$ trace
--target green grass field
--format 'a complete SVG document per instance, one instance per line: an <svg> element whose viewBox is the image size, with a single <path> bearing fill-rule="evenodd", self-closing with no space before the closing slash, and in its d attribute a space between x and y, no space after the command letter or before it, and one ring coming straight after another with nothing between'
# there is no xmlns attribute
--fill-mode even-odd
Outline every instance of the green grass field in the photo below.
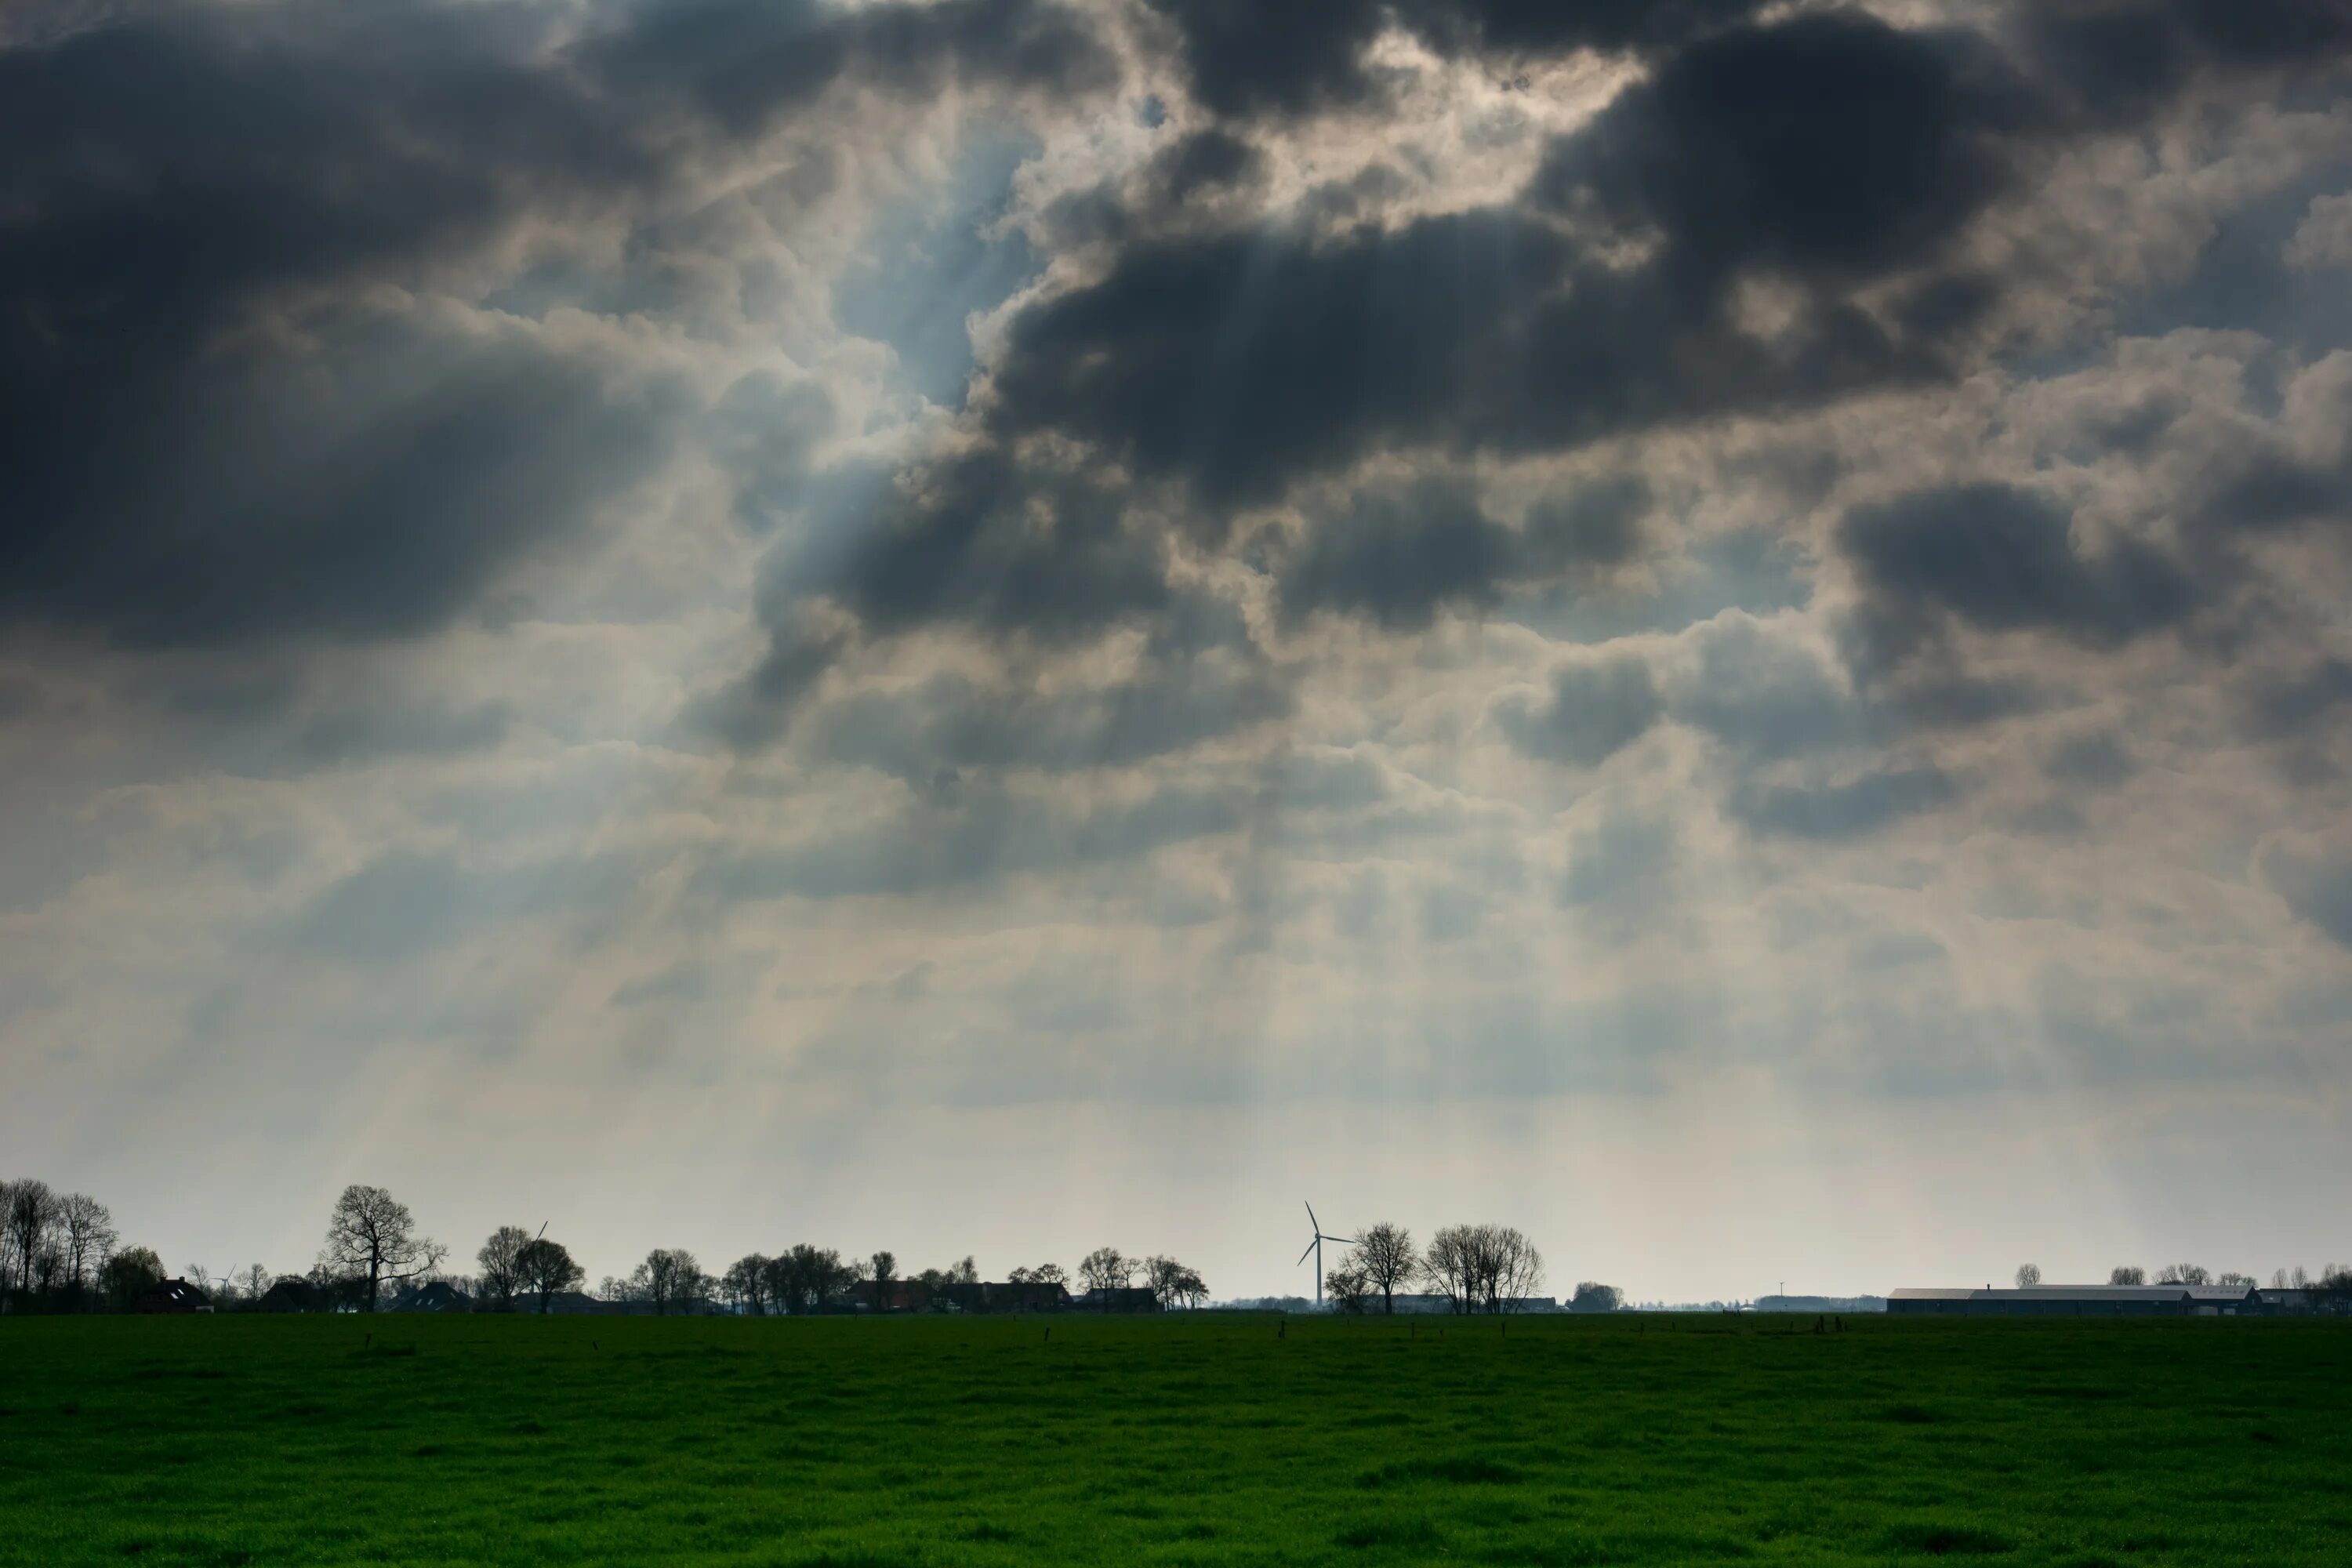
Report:
<svg viewBox="0 0 2352 1568"><path fill-rule="evenodd" d="M1934 1323L1848 1318L1848 1333L1814 1335L1810 1319L1666 1319L1301 1321L1208 1315L1115 1322L1048 1320L775 1321L198 1318L0 1321L0 1556L9 1563L186 1564L438 1563L1000 1564L1903 1563L1950 1555L2014 1564L2342 1564L2352 1561L2352 1322Z"/></svg>

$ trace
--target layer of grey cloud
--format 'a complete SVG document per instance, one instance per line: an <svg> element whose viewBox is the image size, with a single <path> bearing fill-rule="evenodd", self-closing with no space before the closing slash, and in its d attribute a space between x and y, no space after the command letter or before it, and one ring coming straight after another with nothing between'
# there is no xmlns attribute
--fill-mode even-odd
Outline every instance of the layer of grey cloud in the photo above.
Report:
<svg viewBox="0 0 2352 1568"><path fill-rule="evenodd" d="M13 804L0 822L0 1136L38 1164L181 1147L191 1124L318 1128L306 1157L374 1181L446 1135L532 1194L588 1124L605 1164L659 1145L702 1184L847 1213L856 1129L956 1150L985 1121L1034 1190L1073 1121L1181 1110L1228 1169L1364 1180L1447 1117L1478 1118L1460 1190L1496 1190L1608 1143L1601 1100L1696 1164L1778 1096L1801 1163L1856 1144L1794 1131L1917 1117L1873 1170L1918 1170L1933 1218L1969 1219L1928 1148L1957 1125L2135 1127L2209 1115L2291 1144L2342 1102L2352 651L2343 637L2352 359L2343 349L2346 6L2127 0L1999 9L1438 0L468 5L64 6L0 29L0 757ZM651 1237L608 1219L611 1244L774 1245L774 1236Z"/></svg>

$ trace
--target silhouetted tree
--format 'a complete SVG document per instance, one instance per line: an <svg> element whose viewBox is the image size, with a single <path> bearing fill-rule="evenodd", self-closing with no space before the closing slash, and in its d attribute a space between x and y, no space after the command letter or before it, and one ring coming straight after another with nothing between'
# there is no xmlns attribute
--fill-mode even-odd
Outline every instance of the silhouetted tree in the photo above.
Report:
<svg viewBox="0 0 2352 1568"><path fill-rule="evenodd" d="M651 1302L657 1316L688 1305L707 1296L709 1283L693 1254L683 1249L656 1248L638 1266L630 1281L632 1299Z"/></svg>
<svg viewBox="0 0 2352 1568"><path fill-rule="evenodd" d="M2121 1266L2111 1269L2109 1283L2111 1287L2142 1287L2147 1283L2146 1269L2134 1266Z"/></svg>
<svg viewBox="0 0 2352 1568"><path fill-rule="evenodd" d="M1446 1296L1453 1311L1506 1312L1518 1310L1518 1302L1541 1284L1543 1261L1531 1241L1514 1227L1488 1225L1448 1226L1438 1231L1423 1257L1422 1274L1436 1291Z"/></svg>
<svg viewBox="0 0 2352 1568"><path fill-rule="evenodd" d="M125 1310L144 1294L161 1285L165 1278L161 1259L151 1248L132 1247L117 1252L100 1269L101 1283L108 1300L117 1310Z"/></svg>
<svg viewBox="0 0 2352 1568"><path fill-rule="evenodd" d="M890 1286L897 1277L897 1261L894 1254L887 1250L879 1250L871 1255L868 1263L869 1275L874 1284L875 1308L877 1311L888 1310Z"/></svg>
<svg viewBox="0 0 2352 1568"><path fill-rule="evenodd" d="M2021 1265L2016 1270L2014 1278L2016 1286L2020 1289L2035 1288L2042 1282L2042 1274L2038 1265L2028 1263Z"/></svg>
<svg viewBox="0 0 2352 1568"><path fill-rule="evenodd" d="M1195 1306L1208 1294L1205 1283L1198 1271L1170 1257L1153 1256L1146 1259L1143 1269L1146 1280L1163 1310L1180 1306Z"/></svg>
<svg viewBox="0 0 2352 1568"><path fill-rule="evenodd" d="M2226 1287L2253 1287L2257 1282L2251 1275L2237 1271L2224 1271L2216 1278L2215 1284Z"/></svg>
<svg viewBox="0 0 2352 1568"><path fill-rule="evenodd" d="M416 1233L411 1212L383 1188L354 1184L346 1188L333 1207L320 1262L339 1275L361 1282L360 1304L364 1311L375 1311L382 1282L408 1279L433 1268L446 1257L446 1248Z"/></svg>
<svg viewBox="0 0 2352 1568"><path fill-rule="evenodd" d="M1570 1310L1576 1312L1612 1312L1621 1310L1622 1303L1622 1294L1617 1288L1594 1281L1583 1281L1577 1284L1570 1303Z"/></svg>
<svg viewBox="0 0 2352 1568"><path fill-rule="evenodd" d="M1067 1286L1069 1277L1058 1264L1047 1263L1034 1268L1016 1267L1007 1274L1008 1282L1018 1285L1034 1284Z"/></svg>
<svg viewBox="0 0 2352 1568"><path fill-rule="evenodd" d="M516 1276L523 1288L538 1294L540 1312L550 1312L554 1296L574 1289L586 1279L583 1269L562 1245L541 1237L529 1241L518 1251L515 1261Z"/></svg>
<svg viewBox="0 0 2352 1568"><path fill-rule="evenodd" d="M58 1205L58 1226L62 1233L68 1286L78 1292L96 1285L99 1272L120 1239L107 1206L87 1194L78 1193L67 1194Z"/></svg>
<svg viewBox="0 0 2352 1568"><path fill-rule="evenodd" d="M2157 1278L2157 1284L2178 1284L2200 1288L2210 1283L2210 1275L2204 1267L2193 1264L2167 1265Z"/></svg>
<svg viewBox="0 0 2352 1568"><path fill-rule="evenodd" d="M1420 1264L1409 1229L1383 1221L1364 1231L1354 1250L1353 1262L1361 1268L1370 1289L1381 1294L1383 1312L1393 1315L1393 1296L1397 1289L1411 1279Z"/></svg>
<svg viewBox="0 0 2352 1568"><path fill-rule="evenodd" d="M1335 1310L1350 1315L1362 1314L1367 1309L1376 1288L1368 1268L1358 1258L1327 1270L1324 1285L1326 1297Z"/></svg>
<svg viewBox="0 0 2352 1568"><path fill-rule="evenodd" d="M0 1210L0 1251L5 1253L15 1289L28 1290L36 1289L36 1264L48 1242L58 1214L58 1197L46 1182L27 1177L6 1184L5 1210Z"/></svg>
<svg viewBox="0 0 2352 1568"><path fill-rule="evenodd" d="M844 1262L837 1250L797 1244L770 1262L770 1295L782 1311L797 1314L821 1311L839 1300L857 1279L856 1269Z"/></svg>
<svg viewBox="0 0 2352 1568"><path fill-rule="evenodd" d="M514 1296L522 1287L519 1259L522 1250L532 1240L530 1234L519 1226L506 1226L496 1228L477 1254L480 1269L478 1299L487 1310L504 1311L512 1310Z"/></svg>
<svg viewBox="0 0 2352 1568"><path fill-rule="evenodd" d="M726 1298L740 1313L756 1316L766 1315L770 1300L770 1269L772 1260L762 1255L754 1253L743 1257L729 1267L719 1282Z"/></svg>
<svg viewBox="0 0 2352 1568"><path fill-rule="evenodd" d="M1115 1247L1104 1247L1096 1249L1080 1261L1079 1279L1087 1290L1099 1293L1126 1288L1133 1271L1133 1263ZM1107 1296L1098 1295L1097 1300L1106 1309L1109 1305Z"/></svg>

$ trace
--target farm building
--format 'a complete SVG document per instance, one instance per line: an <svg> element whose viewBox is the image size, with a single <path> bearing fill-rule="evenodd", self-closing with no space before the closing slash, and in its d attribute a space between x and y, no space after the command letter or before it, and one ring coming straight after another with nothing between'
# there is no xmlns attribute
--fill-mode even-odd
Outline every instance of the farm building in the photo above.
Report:
<svg viewBox="0 0 2352 1568"><path fill-rule="evenodd" d="M131 1310L135 1312L152 1314L183 1314L213 1311L212 1304L205 1292L184 1279L173 1279L158 1285L134 1300Z"/></svg>
<svg viewBox="0 0 2352 1568"><path fill-rule="evenodd" d="M336 1302L331 1291L310 1280L290 1276L278 1279L260 1298L257 1306L260 1310L275 1312L328 1312L335 1310Z"/></svg>
<svg viewBox="0 0 2352 1568"><path fill-rule="evenodd" d="M1070 1299L1070 1306L1077 1310L1129 1313L1148 1313L1160 1310L1160 1304L1155 1292L1147 1286L1089 1289Z"/></svg>
<svg viewBox="0 0 2352 1568"><path fill-rule="evenodd" d="M2265 1310L2260 1292L2251 1286L2213 1287L2165 1284L2150 1286L2038 1286L2020 1289L1969 1288L1898 1289L1889 1296L1886 1310L1893 1314L1965 1316L2219 1316L2252 1315Z"/></svg>
<svg viewBox="0 0 2352 1568"><path fill-rule="evenodd" d="M395 1312L466 1312L473 1310L473 1299L446 1281L431 1281L420 1287L409 1288L404 1285L386 1304L385 1310Z"/></svg>

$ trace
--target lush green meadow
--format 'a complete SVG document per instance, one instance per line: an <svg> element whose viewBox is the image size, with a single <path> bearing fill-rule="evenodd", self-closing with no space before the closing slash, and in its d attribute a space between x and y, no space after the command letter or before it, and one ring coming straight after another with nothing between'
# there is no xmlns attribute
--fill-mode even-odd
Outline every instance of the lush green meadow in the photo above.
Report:
<svg viewBox="0 0 2352 1568"><path fill-rule="evenodd" d="M1160 1320L122 1319L0 1321L0 1556L12 1563L930 1564L1895 1563L1954 1554L2015 1564L2352 1563L2352 1322L1937 1323L1848 1318L1848 1332L1814 1334L1811 1319L1643 1318L1331 1321L1202 1315Z"/></svg>

